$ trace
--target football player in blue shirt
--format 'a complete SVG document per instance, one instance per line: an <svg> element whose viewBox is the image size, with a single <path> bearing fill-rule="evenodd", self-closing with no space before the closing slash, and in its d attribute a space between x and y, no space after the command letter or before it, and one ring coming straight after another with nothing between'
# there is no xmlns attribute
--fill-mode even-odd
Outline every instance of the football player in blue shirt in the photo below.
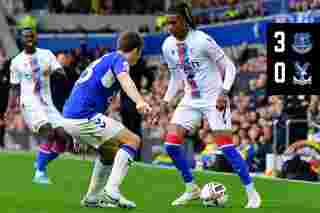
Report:
<svg viewBox="0 0 320 213"><path fill-rule="evenodd" d="M63 115L66 119L66 128L74 135L79 136L80 143L85 143L94 146L100 154L96 160L88 192L81 202L82 206L91 207L113 207L132 208L137 207L135 203L124 198L120 192L119 187L127 173L129 165L132 163L141 142L139 137L127 129L119 122L111 118L103 115L114 97L119 91L122 88L135 103L139 112L143 113L147 113L152 110L140 94L129 75L129 66L135 64L140 57L143 46L143 39L138 33L132 32L124 32L119 36L117 47L117 51L106 54L88 66L77 81L63 109ZM113 161L113 166L110 173L110 164L112 164L105 154L104 145L112 141L116 141L121 145Z"/></svg>

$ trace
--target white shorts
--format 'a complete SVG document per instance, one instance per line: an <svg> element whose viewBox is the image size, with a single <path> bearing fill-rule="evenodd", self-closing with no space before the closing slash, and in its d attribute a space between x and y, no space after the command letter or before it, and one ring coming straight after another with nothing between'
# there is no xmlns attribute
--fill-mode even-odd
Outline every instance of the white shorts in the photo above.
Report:
<svg viewBox="0 0 320 213"><path fill-rule="evenodd" d="M65 118L65 128L67 132L76 138L79 143L88 144L97 148L104 143L118 135L121 130L125 129L124 125L118 121L99 113L91 119L75 119Z"/></svg>
<svg viewBox="0 0 320 213"><path fill-rule="evenodd" d="M22 114L27 125L32 132L37 133L42 125L49 123L51 124L53 128L62 127L63 127L63 121L64 119L57 109L53 106L49 105L50 106L46 106L35 101L33 104L22 104Z"/></svg>
<svg viewBox="0 0 320 213"><path fill-rule="evenodd" d="M200 124L202 118L206 118L208 121L211 130L215 131L216 130L227 130L232 128L231 121L231 115L230 106L227 106L225 110L221 112L216 109L215 105L197 107L192 105L184 104L186 103L180 103L176 109L171 120L171 123L176 124L190 131Z"/></svg>

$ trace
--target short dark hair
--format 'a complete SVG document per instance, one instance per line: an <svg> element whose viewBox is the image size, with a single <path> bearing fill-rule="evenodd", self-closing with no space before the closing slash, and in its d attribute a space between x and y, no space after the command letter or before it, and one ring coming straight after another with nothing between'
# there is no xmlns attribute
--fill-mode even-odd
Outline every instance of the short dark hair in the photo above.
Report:
<svg viewBox="0 0 320 213"><path fill-rule="evenodd" d="M188 4L184 2L180 2L173 6L168 9L168 14L171 15L176 15L183 16L186 22L190 28L195 29L196 27L196 25L194 21L193 22L193 18L191 9Z"/></svg>
<svg viewBox="0 0 320 213"><path fill-rule="evenodd" d="M143 47L144 43L143 39L138 32L125 31L127 32L122 32L119 37L117 43L117 49L122 51L125 52L129 52L136 48L140 51Z"/></svg>

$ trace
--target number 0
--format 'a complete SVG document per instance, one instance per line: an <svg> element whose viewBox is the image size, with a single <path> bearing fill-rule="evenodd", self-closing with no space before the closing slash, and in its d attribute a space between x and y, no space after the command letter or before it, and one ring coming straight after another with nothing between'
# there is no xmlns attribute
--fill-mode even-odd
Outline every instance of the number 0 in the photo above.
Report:
<svg viewBox="0 0 320 213"><path fill-rule="evenodd" d="M276 84L277 83L284 83L285 81L285 63L283 62L276 62L275 65L274 76Z"/></svg>
<svg viewBox="0 0 320 213"><path fill-rule="evenodd" d="M280 53L285 51L285 33L282 31L277 31L276 33L275 31L274 38L278 39L277 40L277 45L274 46L274 50L276 53Z"/></svg>

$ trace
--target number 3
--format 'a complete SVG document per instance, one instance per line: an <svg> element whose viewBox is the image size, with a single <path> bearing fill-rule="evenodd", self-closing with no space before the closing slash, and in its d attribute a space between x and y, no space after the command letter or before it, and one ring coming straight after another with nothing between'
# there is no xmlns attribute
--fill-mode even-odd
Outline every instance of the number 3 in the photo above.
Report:
<svg viewBox="0 0 320 213"><path fill-rule="evenodd" d="M276 33L275 31L274 38L278 39L277 40L277 45L274 46L274 50L276 53L280 53L285 51L285 33L281 31L277 31Z"/></svg>
<svg viewBox="0 0 320 213"><path fill-rule="evenodd" d="M103 59L101 58L100 58L96 60L89 65L81 74L79 78L76 82L76 84L80 84L90 79L94 70L93 70L96 65Z"/></svg>

